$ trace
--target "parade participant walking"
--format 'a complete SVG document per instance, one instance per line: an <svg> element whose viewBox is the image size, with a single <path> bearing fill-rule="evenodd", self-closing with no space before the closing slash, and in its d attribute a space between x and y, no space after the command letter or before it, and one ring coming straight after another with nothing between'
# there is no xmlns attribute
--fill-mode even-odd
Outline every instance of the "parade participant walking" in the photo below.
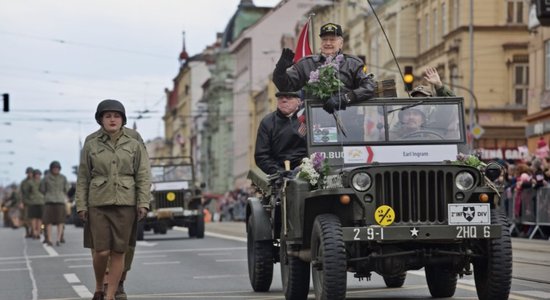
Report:
<svg viewBox="0 0 550 300"><path fill-rule="evenodd" d="M47 241L48 244L52 244L52 225L57 225L57 233L56 246L59 246L62 240L66 215L66 208L65 203L67 200L67 193L70 187L66 177L60 173L61 167L60 163L57 161L52 161L50 165L48 174L44 176L43 180L41 181L40 190L44 195L45 205L43 215L43 223L45 226Z"/></svg>
<svg viewBox="0 0 550 300"><path fill-rule="evenodd" d="M43 210L44 202L44 198L43 194L39 190L42 172L38 169L33 169L33 179L29 182L28 193L29 197L28 201L28 217L31 221L32 235L34 239L40 239L40 235L42 223Z"/></svg>
<svg viewBox="0 0 550 300"><path fill-rule="evenodd" d="M32 227L30 222L30 218L28 216L28 209L30 205L30 183L33 179L33 167L27 167L25 171L27 177L20 183L21 203L23 211L22 216L22 220L25 227L25 238L32 238L33 236L32 231Z"/></svg>
<svg viewBox="0 0 550 300"><path fill-rule="evenodd" d="M327 112L332 113L336 110L345 109L348 104L359 101L367 100L373 97L375 93L375 84L372 78L366 74L364 62L358 57L342 53L342 50L344 42L342 29L340 25L332 23L328 23L320 27L321 47L320 54L316 55L306 56L294 64L294 52L290 49L286 48L282 50L281 56L273 73L273 82L279 90L284 92L297 91L303 88L309 82L311 72L316 70L328 60L337 62L338 66L338 78L342 81L343 85L339 92L333 94L325 103L324 108ZM341 59L336 58L341 54Z"/></svg>
<svg viewBox="0 0 550 300"><path fill-rule="evenodd" d="M80 217L85 223L85 247L93 249L93 262L96 284L93 300L113 299L123 271L125 254L131 246L135 246L137 221L145 216L149 207L150 179L150 171L149 162L143 146L138 141L127 134L123 127L127 120L124 106L118 100L104 100L98 104L95 117L102 130L101 134L93 133L93 137L88 138L83 147L78 172L76 196L77 211ZM107 263L110 258L110 269L107 290L103 292L103 284Z"/></svg>
<svg viewBox="0 0 550 300"><path fill-rule="evenodd" d="M301 104L301 100L298 93L294 92L276 92L277 102L277 110L265 116L262 120L258 129L255 150L255 161L259 168L267 174L272 174L278 171L284 171L284 161L289 159L291 170L300 164L302 159L307 156L306 142L305 137L305 125L298 121L297 114Z"/></svg>
<svg viewBox="0 0 550 300"><path fill-rule="evenodd" d="M128 251L125 253L124 264L124 269L123 271L115 293L115 300L123 300L128 299L124 288L124 281L126 280L127 274L131 267L133 261L135 250L135 246L130 246ZM147 155L145 144L140 134L136 130L129 128L123 126L122 129L126 134L135 139L143 146L144 150L144 154ZM108 286L110 260L105 273L104 282L104 291L106 291ZM86 142L102 134L103 129L101 128L95 132L91 134L86 138ZM94 250L92 250L93 255Z"/></svg>

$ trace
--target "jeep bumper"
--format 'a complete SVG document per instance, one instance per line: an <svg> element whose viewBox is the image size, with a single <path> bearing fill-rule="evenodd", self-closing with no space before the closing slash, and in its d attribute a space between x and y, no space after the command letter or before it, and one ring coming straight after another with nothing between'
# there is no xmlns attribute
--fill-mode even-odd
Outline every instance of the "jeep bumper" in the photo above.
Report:
<svg viewBox="0 0 550 300"><path fill-rule="evenodd" d="M384 226L372 225L374 226L356 227L343 227L343 237L345 242L370 241L405 241L418 240L427 241L450 240L481 239L485 239L500 238L502 234L502 225L432 225L390 226L382 227Z"/></svg>

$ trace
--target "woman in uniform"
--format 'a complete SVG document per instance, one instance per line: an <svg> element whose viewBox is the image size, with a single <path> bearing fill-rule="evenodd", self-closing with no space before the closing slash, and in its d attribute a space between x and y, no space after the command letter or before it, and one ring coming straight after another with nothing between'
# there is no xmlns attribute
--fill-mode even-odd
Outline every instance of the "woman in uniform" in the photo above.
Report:
<svg viewBox="0 0 550 300"><path fill-rule="evenodd" d="M77 180L76 197L77 211L80 218L85 222L84 241L84 246L93 249L92 254L96 285L93 300L113 300L124 266L124 257L130 246L135 246L137 221L145 216L149 207L150 191L150 169L148 157L142 144L128 134L123 126L127 120L124 106L118 100L105 100L99 103L95 116L96 121L101 127L101 132L92 134L87 138L82 150ZM107 290L103 291L103 282L108 260L110 258L110 267Z"/></svg>

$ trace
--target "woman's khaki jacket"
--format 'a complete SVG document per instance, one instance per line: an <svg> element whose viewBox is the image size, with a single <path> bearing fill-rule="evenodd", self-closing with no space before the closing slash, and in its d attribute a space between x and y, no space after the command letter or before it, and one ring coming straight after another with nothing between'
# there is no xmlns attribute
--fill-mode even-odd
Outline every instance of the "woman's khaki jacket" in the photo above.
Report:
<svg viewBox="0 0 550 300"><path fill-rule="evenodd" d="M110 205L132 206L143 207L149 209L151 180L150 179L150 168L148 156L144 145L130 136L124 127L121 135L114 144L110 140L110 136L104 131L96 132L88 136L82 150L77 180L77 185L75 197L78 211L87 211L89 207L94 207Z"/></svg>

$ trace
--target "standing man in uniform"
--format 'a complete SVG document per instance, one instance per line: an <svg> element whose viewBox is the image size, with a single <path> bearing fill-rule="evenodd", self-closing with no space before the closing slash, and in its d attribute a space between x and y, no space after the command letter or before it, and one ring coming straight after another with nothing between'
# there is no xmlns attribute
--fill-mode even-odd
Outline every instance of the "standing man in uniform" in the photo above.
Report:
<svg viewBox="0 0 550 300"><path fill-rule="evenodd" d="M31 238L33 237L32 233L32 229L28 215L28 210L30 198L30 183L33 179L33 167L27 167L25 171L26 177L20 184L21 199L22 211L23 209L22 218L25 229L25 238Z"/></svg>
<svg viewBox="0 0 550 300"><path fill-rule="evenodd" d="M342 29L340 25L332 23L328 23L320 27L321 47L320 54L308 56L301 59L295 64L293 63L294 53L291 49L284 48L273 73L273 82L281 92L298 91L304 87L310 78L310 72L317 70L330 56L332 61L338 55L343 54L343 59L339 61L338 70L338 76L344 85L341 90L327 99L323 107L328 113L332 113L336 110L341 110L345 109L347 105L354 102L367 100L375 96L375 84L372 78L365 73L365 66L363 61L355 56L341 53L344 42Z"/></svg>
<svg viewBox="0 0 550 300"><path fill-rule="evenodd" d="M40 190L44 195L45 204L44 209L43 222L45 226L47 242L50 246L52 243L52 225L57 225L57 233L56 246L60 246L62 240L64 227L66 216L66 207L67 193L70 187L66 177L60 173L61 167L60 163L57 161L51 161L48 174L44 176L40 186Z"/></svg>

